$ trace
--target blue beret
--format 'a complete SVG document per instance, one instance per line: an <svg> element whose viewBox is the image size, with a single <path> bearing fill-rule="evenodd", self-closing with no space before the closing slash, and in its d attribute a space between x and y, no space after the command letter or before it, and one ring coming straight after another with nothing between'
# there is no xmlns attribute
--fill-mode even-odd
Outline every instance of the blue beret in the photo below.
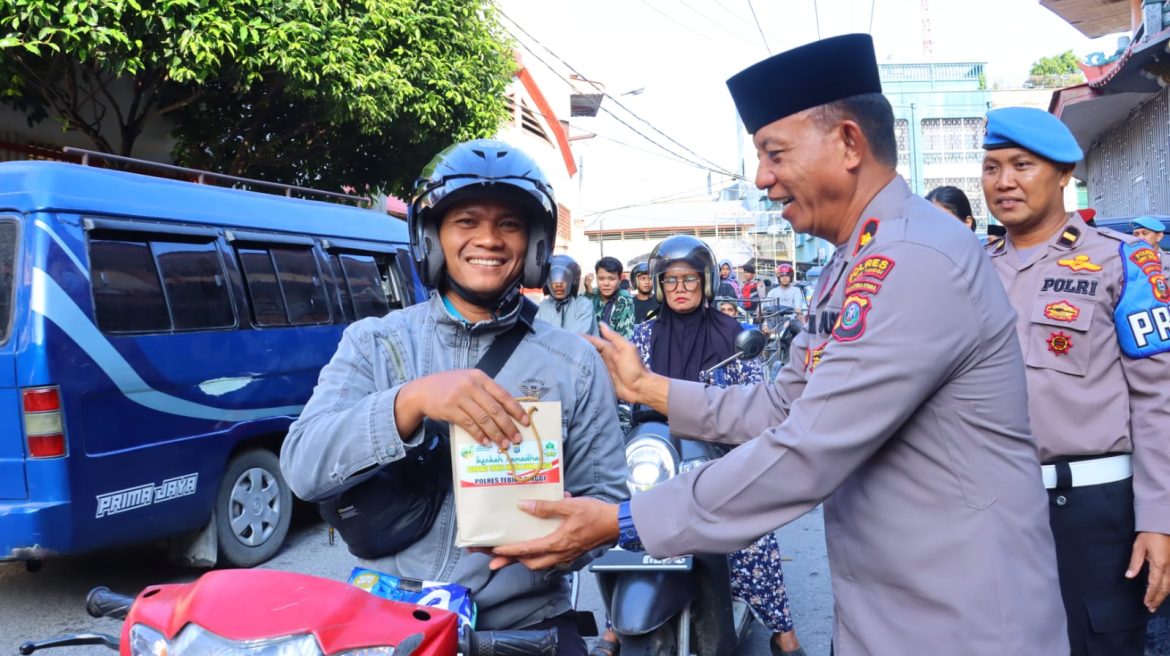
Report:
<svg viewBox="0 0 1170 656"><path fill-rule="evenodd" d="M801 111L853 96L882 92L872 37L867 34L847 34L821 40L780 53L749 67L727 80L727 85L742 120L749 133L755 133L763 126Z"/></svg>
<svg viewBox="0 0 1170 656"><path fill-rule="evenodd" d="M1077 164L1083 157L1083 153L1071 131L1055 116L1041 109L1021 107L1007 107L993 110L987 113L983 148L987 150L1011 147L1022 148L1054 162L1068 164Z"/></svg>
<svg viewBox="0 0 1170 656"><path fill-rule="evenodd" d="M1166 229L1163 223L1158 219L1148 216L1144 216L1136 218L1132 222L1132 228L1143 228L1155 232L1166 232Z"/></svg>

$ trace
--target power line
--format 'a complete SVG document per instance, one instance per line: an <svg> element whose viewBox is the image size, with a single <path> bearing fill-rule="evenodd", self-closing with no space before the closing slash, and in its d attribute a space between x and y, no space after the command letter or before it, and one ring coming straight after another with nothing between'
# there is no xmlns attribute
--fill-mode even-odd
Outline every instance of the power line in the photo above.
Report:
<svg viewBox="0 0 1170 656"><path fill-rule="evenodd" d="M620 206L613 207L602 210L586 213L583 218L586 218L598 216L621 210L637 208L686 200L704 198L710 195L706 193L708 188L705 186L700 188L692 188L657 197Z"/></svg>
<svg viewBox="0 0 1170 656"><path fill-rule="evenodd" d="M817 31L817 36L818 40L821 39L821 30L819 16L819 10L817 0L812 0L813 5Z"/></svg>
<svg viewBox="0 0 1170 656"><path fill-rule="evenodd" d="M747 0L747 2L753 18L758 29L765 48L768 54L771 55L772 53L761 25L755 11L751 0Z"/></svg>
<svg viewBox="0 0 1170 656"><path fill-rule="evenodd" d="M609 98L612 102L635 118L651 128L655 132L693 156L699 161L708 163L702 168L710 168L712 171L740 179L746 178L723 168L719 165L695 152L664 132L655 125L624 105L615 97L607 92L603 92L604 98ZM501 10L497 9L498 13L506 19L526 36L555 58L567 68L583 80L588 80L588 78L517 23ZM683 159L687 159L665 147L635 128L608 109L603 106L599 106L600 110L605 112L620 123L651 143ZM546 62L534 51L524 43L520 42L523 47L551 70L556 73L556 69Z"/></svg>
<svg viewBox="0 0 1170 656"><path fill-rule="evenodd" d="M714 4L715 4L738 21L750 28L753 24L748 21L739 14L728 7L724 4L723 0L714 0Z"/></svg>
<svg viewBox="0 0 1170 656"><path fill-rule="evenodd" d="M708 23L715 26L729 34L739 42L742 40L742 35L734 30L727 27L722 23L713 18L709 15L701 11L689 4L684 0L677 0L680 4L699 16Z"/></svg>
<svg viewBox="0 0 1170 656"><path fill-rule="evenodd" d="M875 10L876 0L871 0L871 12L869 28L869 33L872 34L873 30L873 23Z"/></svg>
<svg viewBox="0 0 1170 656"><path fill-rule="evenodd" d="M688 158L670 149L639 130L606 108L600 106L601 110L627 128L650 143L679 160L690 165L715 173L737 177L719 167L714 168L700 162ZM522 47L531 54L541 63L557 74L560 79L572 88L572 84L560 76L559 72L523 42L519 42ZM546 119L552 120L552 117L546 117ZM606 94L606 97L613 97Z"/></svg>
<svg viewBox="0 0 1170 656"><path fill-rule="evenodd" d="M730 47L737 49L740 47L738 43L730 44L721 41L717 41L708 34L697 31L668 14L650 4L648 0L640 0L643 5L679 26L697 36L723 48Z"/></svg>

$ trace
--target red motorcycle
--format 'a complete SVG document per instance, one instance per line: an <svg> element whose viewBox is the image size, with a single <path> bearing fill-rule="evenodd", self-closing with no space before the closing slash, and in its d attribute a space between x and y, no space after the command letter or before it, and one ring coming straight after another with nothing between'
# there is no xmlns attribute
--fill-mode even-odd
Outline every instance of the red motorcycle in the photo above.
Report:
<svg viewBox="0 0 1170 656"><path fill-rule="evenodd" d="M191 583L150 586L135 598L117 594L101 586L88 594L85 607L91 616L124 619L120 637L94 633L76 634L21 645L21 655L52 647L102 644L126 656L189 656L213 654L219 656L372 656L381 654L403 656L556 656L556 631L459 631L457 615L444 610L385 600L349 584L308 575L268 570L223 570L210 572Z"/></svg>

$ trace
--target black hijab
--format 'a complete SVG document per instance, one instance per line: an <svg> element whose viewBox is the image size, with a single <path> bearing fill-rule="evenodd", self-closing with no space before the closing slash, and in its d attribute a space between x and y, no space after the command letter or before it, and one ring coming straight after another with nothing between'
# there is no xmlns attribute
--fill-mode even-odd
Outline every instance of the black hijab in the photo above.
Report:
<svg viewBox="0 0 1170 656"><path fill-rule="evenodd" d="M700 370L716 364L735 353L734 339L743 328L736 320L718 311L704 299L702 305L693 311L685 314L680 314L671 309L667 303L662 303L651 337L650 346L650 369L656 373L675 379L698 381Z"/></svg>

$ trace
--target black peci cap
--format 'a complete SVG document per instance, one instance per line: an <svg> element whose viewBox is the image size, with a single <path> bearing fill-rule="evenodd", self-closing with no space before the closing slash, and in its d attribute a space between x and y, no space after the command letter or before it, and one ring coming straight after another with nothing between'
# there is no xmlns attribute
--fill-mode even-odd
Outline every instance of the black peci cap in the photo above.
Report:
<svg viewBox="0 0 1170 656"><path fill-rule="evenodd" d="M818 41L783 52L750 66L728 80L727 84L741 118L749 133L754 133L766 125L801 111L850 97L882 91L872 36L865 34L848 34Z"/></svg>

